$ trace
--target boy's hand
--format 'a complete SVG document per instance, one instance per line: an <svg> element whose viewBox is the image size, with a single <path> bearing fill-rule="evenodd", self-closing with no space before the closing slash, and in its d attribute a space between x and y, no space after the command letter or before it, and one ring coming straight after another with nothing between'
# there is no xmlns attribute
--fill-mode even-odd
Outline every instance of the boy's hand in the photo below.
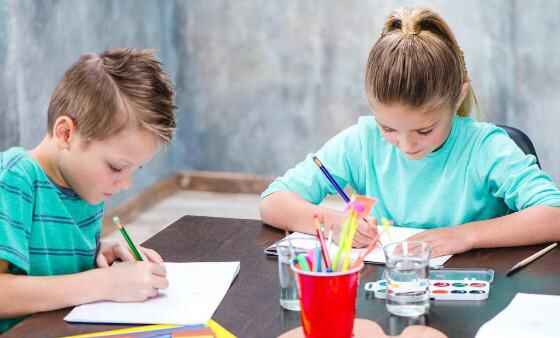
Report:
<svg viewBox="0 0 560 338"><path fill-rule="evenodd" d="M454 226L456 227L443 228L427 230L411 237L406 240L413 241L422 241L427 243L431 248L431 257L435 257L461 253L472 249L473 247L469 239L469 237L461 226Z"/></svg>
<svg viewBox="0 0 560 338"><path fill-rule="evenodd" d="M96 259L97 266L101 268L106 268L113 264L116 260L120 260L124 262L134 261L135 259L129 248L122 243L103 243L102 241L100 250L98 255ZM143 259L153 263L163 264L163 260L159 254L154 250L138 246L138 250Z"/></svg>
<svg viewBox="0 0 560 338"><path fill-rule="evenodd" d="M368 222L361 218L358 219L358 226L355 234L353 240L352 246L356 248L362 248L367 246L373 241L377 241L378 237L376 222L374 218L367 217L366 219ZM333 213L325 216L325 220L328 229L332 227L333 231L333 236L334 240L338 243L342 228L342 226L347 217L347 215L343 213Z"/></svg>
<svg viewBox="0 0 560 338"><path fill-rule="evenodd" d="M158 296L158 289L164 289L168 287L169 283L166 277L166 271L164 265L153 263L146 261L140 262L127 262L120 264L116 264L109 267L105 271L109 272L110 287L108 291L108 300L123 302L143 301Z"/></svg>

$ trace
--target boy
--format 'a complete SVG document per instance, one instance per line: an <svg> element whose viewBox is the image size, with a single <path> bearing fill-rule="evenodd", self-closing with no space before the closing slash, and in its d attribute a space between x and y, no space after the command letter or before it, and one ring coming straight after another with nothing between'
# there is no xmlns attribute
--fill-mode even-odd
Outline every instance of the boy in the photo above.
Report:
<svg viewBox="0 0 560 338"><path fill-rule="evenodd" d="M168 283L162 259L154 250L140 248L145 261L135 262L130 252L122 246L101 244L99 239L105 199L130 186L132 174L155 155L161 145L171 141L175 127L174 92L170 80L150 50L114 49L98 54L84 55L68 70L52 94L48 109L48 133L37 147L29 151L19 148L12 148L0 154L0 291L0 333L6 331L26 315L101 300L126 301L140 301L157 295L159 289L167 287ZM123 264L111 265L117 259L124 260Z"/></svg>

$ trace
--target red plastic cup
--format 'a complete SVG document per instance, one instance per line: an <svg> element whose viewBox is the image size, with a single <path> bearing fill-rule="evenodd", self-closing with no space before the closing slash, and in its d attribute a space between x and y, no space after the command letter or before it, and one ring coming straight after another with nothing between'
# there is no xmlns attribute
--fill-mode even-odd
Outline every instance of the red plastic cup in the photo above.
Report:
<svg viewBox="0 0 560 338"><path fill-rule="evenodd" d="M300 305L301 310L300 315L302 327L306 338L351 338L356 310L356 298L359 281L359 274L364 264L353 269L343 272L326 273L302 271L297 267L292 265L296 278L299 291Z"/></svg>

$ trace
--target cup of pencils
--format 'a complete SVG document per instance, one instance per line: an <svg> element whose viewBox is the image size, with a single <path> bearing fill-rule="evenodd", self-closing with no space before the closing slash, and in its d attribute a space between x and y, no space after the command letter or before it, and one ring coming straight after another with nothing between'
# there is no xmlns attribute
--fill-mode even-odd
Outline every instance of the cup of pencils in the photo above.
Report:
<svg viewBox="0 0 560 338"><path fill-rule="evenodd" d="M307 254L298 254L292 264L296 278L301 310L300 315L305 338L351 338L353 330L356 308L356 299L360 276L359 275L364 265L362 256L352 256L352 241L357 229L358 219L362 217L363 209L358 202L347 207L349 214L342 227L338 246L331 245L332 234L327 235L329 239L325 241L325 233L319 217L315 218L316 224L317 248L309 250Z"/></svg>
<svg viewBox="0 0 560 338"><path fill-rule="evenodd" d="M363 267L363 262L362 264L346 271L328 272L316 272L304 270L296 264L292 265L295 273L299 291L301 324L306 338L351 338L356 310L356 298L359 281L359 273Z"/></svg>

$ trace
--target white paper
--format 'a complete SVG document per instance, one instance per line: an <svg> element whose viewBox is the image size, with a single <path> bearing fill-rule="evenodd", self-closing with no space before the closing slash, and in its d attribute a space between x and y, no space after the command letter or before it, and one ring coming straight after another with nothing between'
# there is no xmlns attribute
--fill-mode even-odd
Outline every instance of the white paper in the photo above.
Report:
<svg viewBox="0 0 560 338"><path fill-rule="evenodd" d="M560 307L560 296L533 294L517 293L512 301L508 306L492 319L481 326L475 338L558 338L560 335L557 323L558 319L558 310Z"/></svg>
<svg viewBox="0 0 560 338"><path fill-rule="evenodd" d="M181 324L185 325L206 323L213 315L226 293L238 272L240 267L240 262L197 262L195 263L165 263L169 285L167 289L161 291L158 297L142 302L117 302L105 301L81 305L74 308L63 320L70 322L103 323L152 324Z"/></svg>
<svg viewBox="0 0 560 338"><path fill-rule="evenodd" d="M398 242L403 241L412 236L426 230L422 229L390 226L388 233L385 233L382 226L378 226L378 231L381 235L380 242L384 245L394 242ZM317 245L307 240L297 240L304 238L317 238L312 235L295 232L288 236L291 240L293 246L297 248L307 249L306 250L314 248ZM385 259L382 248L378 246L369 254L364 259L365 262L385 264ZM434 267L441 266L449 259L451 258L451 255L432 258L430 261L430 266ZM365 249L352 249L351 255L353 259L357 258ZM334 250L338 250L338 246L333 241L333 246ZM265 252L269 252L266 249Z"/></svg>

